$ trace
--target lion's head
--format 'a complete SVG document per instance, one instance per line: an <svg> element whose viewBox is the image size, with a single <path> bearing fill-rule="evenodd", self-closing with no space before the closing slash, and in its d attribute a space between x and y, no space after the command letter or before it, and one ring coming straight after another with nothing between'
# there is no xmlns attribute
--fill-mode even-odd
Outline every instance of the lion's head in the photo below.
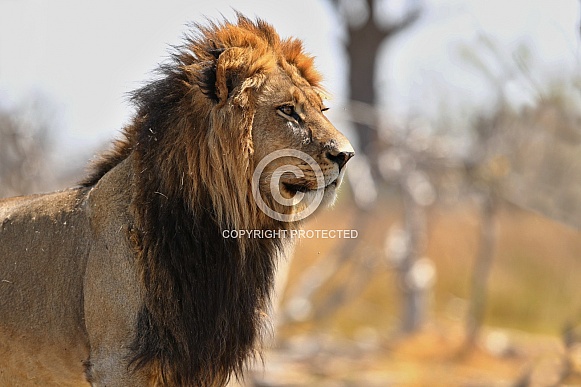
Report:
<svg viewBox="0 0 581 387"><path fill-rule="evenodd" d="M313 66L313 58L303 52L301 42L295 39L281 40L272 27L261 21L254 23L239 14L238 24L201 28L201 38L191 40L188 48L194 56L181 55L185 63L195 57L202 68L194 67L193 88L198 88L209 99L214 132L210 137L212 162L206 165L211 168L221 165L227 174L218 176L208 170L206 184L210 185L215 207L220 208L232 203L232 198L223 197L223 192L235 190L239 195L235 202L248 204L247 208L223 209L230 227L255 227L264 213L278 220L293 220L314 200L331 202L342 179L345 164L353 154L353 149L345 137L339 133L324 115L323 92L320 83L321 77ZM247 203L249 198L266 204L258 210L255 203ZM303 152L291 156L289 149ZM232 143L223 143L224 138L229 138ZM256 174L257 165L261 167L260 174ZM228 186L234 180L236 187ZM255 195L250 194L253 188Z"/></svg>
<svg viewBox="0 0 581 387"><path fill-rule="evenodd" d="M225 226L241 229L255 228L269 222L265 217L277 213L286 214L285 220L302 219L292 217L314 200L324 203L332 202L343 176L345 163L354 155L350 142L326 119L320 74L314 69L312 56L305 54L298 39L281 39L271 25L260 20L254 22L239 13L237 23L196 25L197 34L187 38L185 43L172 57L173 62L161 68L162 79L137 91L133 97L138 107L136 124L126 129L127 139L117 145L117 155L123 157L123 149L132 148L143 153L144 158L157 160L159 170L167 184L163 192L166 196L183 195L185 188L194 202L209 195L218 220ZM255 168L266 158L281 150L294 150L302 152L297 156L280 153L266 164L256 182ZM252 195L253 185L268 207L266 211L255 204L257 197ZM187 175L178 165L189 165ZM308 155L316 164L305 161L303 155ZM165 128L163 133L151 128Z"/></svg>
<svg viewBox="0 0 581 387"><path fill-rule="evenodd" d="M134 98L139 109L136 124L127 130L130 143L138 143L137 150L161 163L158 167L168 183L163 194L183 194L182 189L187 189L192 200L199 200L201 190L210 197L218 219L226 226L241 229L255 228L267 221L265 211L256 205L256 196L252 195L254 173L258 164L274 152L287 149L303 152L317 162L310 165L299 157L285 156L277 157L265 166L254 189L259 191L269 211L286 214L288 220L315 199L328 203L332 201L343 176L345 164L354 153L348 141L325 117L320 74L313 68L313 58L304 53L301 42L295 39L282 40L272 27L263 21L254 22L238 14L238 22L197 26L198 34L188 38L186 42L173 56L173 63L161 68L163 78L136 92ZM152 155L159 149L171 149L171 154ZM189 165L187 175L176 165ZM163 133L152 128L166 127ZM305 196L302 201L291 200Z"/></svg>

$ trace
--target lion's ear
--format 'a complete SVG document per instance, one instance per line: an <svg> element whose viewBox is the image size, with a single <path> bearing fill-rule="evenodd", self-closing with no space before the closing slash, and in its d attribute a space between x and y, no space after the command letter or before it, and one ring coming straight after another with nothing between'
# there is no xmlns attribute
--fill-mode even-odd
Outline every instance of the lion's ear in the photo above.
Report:
<svg viewBox="0 0 581 387"><path fill-rule="evenodd" d="M216 58L213 62L208 64L202 71L199 80L200 87L203 93L215 102L219 104L224 104L238 86L241 85L248 76L248 61L245 54L245 49L236 47L225 49L216 49L210 53Z"/></svg>
<svg viewBox="0 0 581 387"><path fill-rule="evenodd" d="M215 102L220 102L216 92L216 71L218 59L225 50L224 48L214 48L208 52L214 59L202 62L202 67L197 77L197 82L203 94L210 99Z"/></svg>

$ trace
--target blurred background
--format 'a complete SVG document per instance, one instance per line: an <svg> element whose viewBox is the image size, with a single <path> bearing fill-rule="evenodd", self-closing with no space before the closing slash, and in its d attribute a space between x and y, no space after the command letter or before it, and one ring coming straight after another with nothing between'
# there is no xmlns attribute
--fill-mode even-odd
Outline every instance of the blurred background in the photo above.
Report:
<svg viewBox="0 0 581 387"><path fill-rule="evenodd" d="M349 137L359 154L349 164L347 181L334 208L315 215L305 226L315 230L356 229L357 239L302 238L292 259L281 263L273 326L264 360L249 372L243 386L527 386L581 385L581 124L580 3L575 0L410 0L176 1L77 2L70 0L0 0L0 198L73 186L83 176L88 161L108 145L133 114L126 94L144 84L167 55L170 45L178 44L189 23L224 17L234 20L234 9L271 22L282 36L300 37L313 55L332 98L328 117Z"/></svg>

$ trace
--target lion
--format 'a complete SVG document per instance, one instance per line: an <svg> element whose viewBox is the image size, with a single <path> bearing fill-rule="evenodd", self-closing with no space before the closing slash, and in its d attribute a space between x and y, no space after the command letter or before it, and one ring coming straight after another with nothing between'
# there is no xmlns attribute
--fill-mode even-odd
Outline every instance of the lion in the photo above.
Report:
<svg viewBox="0 0 581 387"><path fill-rule="evenodd" d="M277 261L292 242L282 231L299 228L301 221L292 217L318 195L323 203L332 203L354 150L347 139L325 118L324 93L319 75L298 39L281 39L270 24L238 14L236 21L198 23L159 71L157 78L132 94L136 114L119 139L95 164L92 173L76 187L59 192L0 200L0 385L117 386L219 386L241 376L248 362L259 354ZM315 160L318 167L293 155L277 158L254 179L259 162L279 150L297 150ZM272 238L224 238L224 230L274 230ZM253 188L274 212L292 216L283 221L258 208Z"/></svg>

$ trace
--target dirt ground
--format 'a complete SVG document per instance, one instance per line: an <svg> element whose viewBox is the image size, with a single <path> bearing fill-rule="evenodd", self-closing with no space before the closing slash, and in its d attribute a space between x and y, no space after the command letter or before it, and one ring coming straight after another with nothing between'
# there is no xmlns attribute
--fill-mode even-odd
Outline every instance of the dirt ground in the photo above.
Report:
<svg viewBox="0 0 581 387"><path fill-rule="evenodd" d="M463 347L463 338L458 329L431 326L409 337L376 342L357 342L322 336L295 336L277 348L267 351L264 357L264 364L257 363L241 385L246 386L295 387L318 386L328 387L439 386L570 386L581 386L581 346L566 352L557 338L548 336L532 335L521 332L490 330L483 334L483 338L477 347L467 350Z"/></svg>

